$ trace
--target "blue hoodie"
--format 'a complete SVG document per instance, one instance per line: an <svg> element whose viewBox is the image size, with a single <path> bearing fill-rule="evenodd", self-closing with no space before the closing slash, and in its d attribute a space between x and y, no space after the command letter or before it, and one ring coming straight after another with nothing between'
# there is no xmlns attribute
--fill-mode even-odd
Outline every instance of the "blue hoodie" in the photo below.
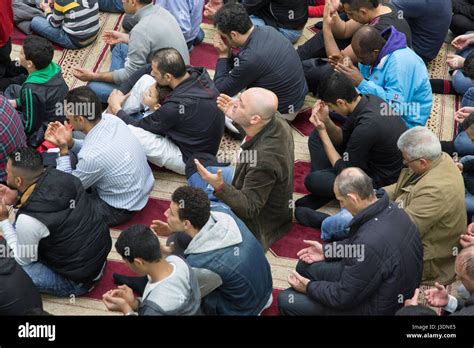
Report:
<svg viewBox="0 0 474 348"><path fill-rule="evenodd" d="M421 58L407 46L405 34L398 32L392 25L382 32L382 36L388 41L382 49L377 60L373 66L359 64L359 68L364 78L357 88L360 93L377 95L391 105L394 110L404 121L409 128L416 126L425 126L431 112L432 102L432 92L427 69Z"/></svg>

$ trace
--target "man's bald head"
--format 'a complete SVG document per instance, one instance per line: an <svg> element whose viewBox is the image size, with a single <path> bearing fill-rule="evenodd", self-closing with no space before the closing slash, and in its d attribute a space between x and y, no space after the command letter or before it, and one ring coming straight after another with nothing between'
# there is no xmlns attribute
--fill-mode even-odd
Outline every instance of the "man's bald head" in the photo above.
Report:
<svg viewBox="0 0 474 348"><path fill-rule="evenodd" d="M275 115L278 109L278 98L275 93L265 89L261 88L251 88L242 93L241 97L244 104L250 116L257 115L261 117L263 121L268 121L272 119Z"/></svg>
<svg viewBox="0 0 474 348"><path fill-rule="evenodd" d="M364 171L359 168L354 167L350 167L343 170L336 178L334 185L342 196L346 196L350 193L355 194L362 199L367 199L371 197L374 193L372 180Z"/></svg>
<svg viewBox="0 0 474 348"><path fill-rule="evenodd" d="M354 34L352 38L351 45L355 53L359 60L363 64L370 65L374 63L383 47L385 47L386 41L378 30L371 26L366 25L361 28Z"/></svg>
<svg viewBox="0 0 474 348"><path fill-rule="evenodd" d="M472 245L463 249L459 254L456 259L455 268L458 276L468 291L474 292L474 245Z"/></svg>

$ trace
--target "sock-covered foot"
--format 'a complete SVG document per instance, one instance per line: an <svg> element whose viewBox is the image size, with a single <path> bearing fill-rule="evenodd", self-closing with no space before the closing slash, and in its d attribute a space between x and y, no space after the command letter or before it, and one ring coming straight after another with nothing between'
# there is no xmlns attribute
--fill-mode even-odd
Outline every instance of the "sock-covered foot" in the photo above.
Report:
<svg viewBox="0 0 474 348"><path fill-rule="evenodd" d="M305 226L316 228L321 228L321 225L324 220L331 215L320 212L314 210L306 207L296 207L295 212L295 217L297 221L301 224Z"/></svg>
<svg viewBox="0 0 474 348"><path fill-rule="evenodd" d="M430 79L430 83L432 88L432 92L438 94L456 94L456 92L453 87L452 83L450 80L436 79Z"/></svg>

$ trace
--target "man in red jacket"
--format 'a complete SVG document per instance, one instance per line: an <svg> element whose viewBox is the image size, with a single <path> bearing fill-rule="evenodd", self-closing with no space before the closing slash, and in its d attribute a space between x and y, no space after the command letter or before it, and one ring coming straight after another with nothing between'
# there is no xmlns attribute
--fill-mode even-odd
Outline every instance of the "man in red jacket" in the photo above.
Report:
<svg viewBox="0 0 474 348"><path fill-rule="evenodd" d="M3 92L7 86L13 83L18 83L18 78L12 80L11 78L22 73L22 69L16 68L14 63L11 62L10 56L12 48L11 40L11 36L13 29L13 17L12 0L1 0L0 3L0 92Z"/></svg>

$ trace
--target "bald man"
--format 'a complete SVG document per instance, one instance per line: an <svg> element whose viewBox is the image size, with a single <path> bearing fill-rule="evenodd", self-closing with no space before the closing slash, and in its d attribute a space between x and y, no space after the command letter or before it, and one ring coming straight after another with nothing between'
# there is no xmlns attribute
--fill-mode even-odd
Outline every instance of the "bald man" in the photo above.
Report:
<svg viewBox="0 0 474 348"><path fill-rule="evenodd" d="M400 297L409 298L420 283L423 266L423 247L417 228L404 211L391 201L386 193L376 196L373 189L372 179L359 168L350 167L343 170L337 177L334 184L335 195L342 208L346 209L353 215L348 238L323 245L316 241L305 241L308 247L298 252L299 261L294 272L287 278L291 288L279 293L278 303L280 311L283 315L392 315L403 305L399 302Z"/></svg>
<svg viewBox="0 0 474 348"><path fill-rule="evenodd" d="M351 59L345 59L335 66L337 71L346 75L361 94L370 94L378 96L390 105L395 112L385 116L401 116L408 128L425 125L431 113L432 101L432 92L427 69L422 59L407 46L406 36L390 26L381 33L373 27L364 26L355 33L352 39L352 48L359 62L359 69L353 65Z"/></svg>
<svg viewBox="0 0 474 348"><path fill-rule="evenodd" d="M222 171L212 174L196 160L196 166L203 179L213 187L215 196L230 207L238 217L244 221L266 250L277 240L290 230L293 213L292 203L293 185L294 144L291 130L287 123L278 116L278 98L273 92L260 88L250 88L238 96L235 100L228 96L221 94L217 100L218 106L224 113L244 130L246 135L241 146L241 150L232 183L226 183L222 176Z"/></svg>

